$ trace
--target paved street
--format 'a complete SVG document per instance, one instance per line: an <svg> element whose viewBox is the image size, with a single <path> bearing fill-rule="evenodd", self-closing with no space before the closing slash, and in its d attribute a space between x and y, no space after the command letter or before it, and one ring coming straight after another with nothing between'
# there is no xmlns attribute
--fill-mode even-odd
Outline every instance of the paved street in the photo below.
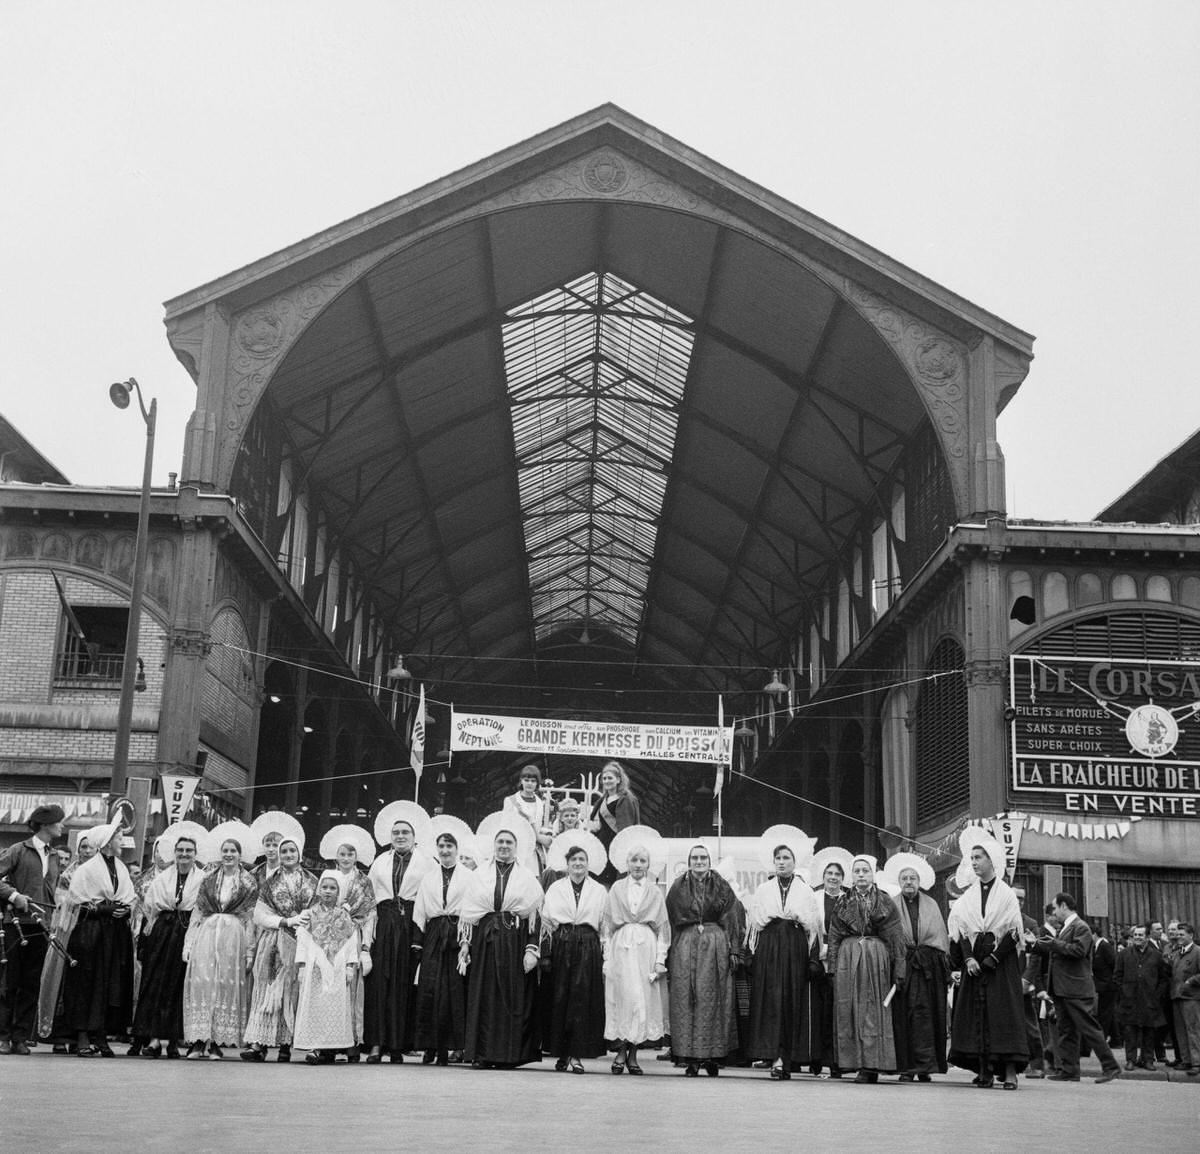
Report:
<svg viewBox="0 0 1200 1154"><path fill-rule="evenodd" d="M430 1067L266 1065L251 1067L237 1061L193 1063L125 1059L81 1061L40 1051L28 1059L0 1058L0 1134L4 1150L155 1150L236 1152L380 1149L498 1151L556 1148L564 1151L663 1150L764 1151L809 1148L896 1153L1022 1149L1045 1151L1143 1149L1152 1145L1194 1150L1200 1111L1200 1089L1195 1080L1124 1078L1106 1086L1023 1082L1017 1094L973 1089L961 1070L932 1085L900 1086L891 1078L875 1087L804 1077L772 1084L762 1072L726 1071L716 1080L687 1080L664 1062L645 1061L645 1078L613 1077L601 1061L589 1062L586 1077L554 1073L550 1064L509 1072Z"/></svg>

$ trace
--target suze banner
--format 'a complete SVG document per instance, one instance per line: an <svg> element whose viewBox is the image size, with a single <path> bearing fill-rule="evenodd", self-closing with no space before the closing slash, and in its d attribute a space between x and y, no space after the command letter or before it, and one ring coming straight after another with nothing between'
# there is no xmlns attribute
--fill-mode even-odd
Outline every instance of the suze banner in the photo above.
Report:
<svg viewBox="0 0 1200 1154"><path fill-rule="evenodd" d="M451 722L450 752L484 752L496 750L520 753L622 758L732 765L733 727L700 727L517 717L453 711Z"/></svg>

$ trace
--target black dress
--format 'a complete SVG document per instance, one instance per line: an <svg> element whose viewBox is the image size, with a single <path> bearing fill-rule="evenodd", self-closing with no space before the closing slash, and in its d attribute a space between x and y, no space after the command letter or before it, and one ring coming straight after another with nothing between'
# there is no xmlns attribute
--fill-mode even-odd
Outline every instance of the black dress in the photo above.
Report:
<svg viewBox="0 0 1200 1154"><path fill-rule="evenodd" d="M364 982L363 1045L396 1054L413 1048L414 954L413 946L419 944L419 934L412 921L413 901L396 897L378 902L375 913L377 918L372 954L372 967ZM405 873L411 864L412 856L395 853L393 860L393 893L398 894Z"/></svg>
<svg viewBox="0 0 1200 1154"><path fill-rule="evenodd" d="M428 918L423 933L423 948L416 995L414 1044L416 1049L439 1051L461 1050L465 1047L467 986L465 978L457 972L459 918L452 913ZM447 896L455 869L442 866L439 870L442 894L442 909L446 908Z"/></svg>
<svg viewBox="0 0 1200 1154"><path fill-rule="evenodd" d="M129 1028L133 1006L132 986L133 947L128 916L114 917L113 913L120 903L101 902L96 910L84 905L80 910L78 922L69 940L68 951L78 963L66 970L63 995L63 1015L66 1028L72 1033L121 1034ZM112 858L104 857L115 892L117 886L116 870Z"/></svg>
<svg viewBox="0 0 1200 1154"><path fill-rule="evenodd" d="M473 928L470 950L465 1055L468 1061L500 1066L513 1067L542 1060L536 1012L537 996L537 967L525 974L524 961L527 947L538 943L539 921L535 916L531 927L524 917L500 909L513 865L506 869L498 864L493 912L486 914Z"/></svg>
<svg viewBox="0 0 1200 1154"><path fill-rule="evenodd" d="M544 1041L545 1050L556 1057L592 1058L602 1056L607 1050L604 1037L605 1017L603 955L598 932L591 924L559 924L551 936L551 954L548 1034ZM569 881L577 906L583 885Z"/></svg>
<svg viewBox="0 0 1200 1154"><path fill-rule="evenodd" d="M819 966L819 960L810 954L807 932L801 924L786 918L773 918L759 931L753 957L748 1034L745 1056L753 1060L774 1060L781 1057L794 1067L808 1064L812 1058L809 985L813 961ZM782 901L786 902L787 890L781 886ZM803 886L802 880L791 882Z"/></svg>
<svg viewBox="0 0 1200 1154"><path fill-rule="evenodd" d="M159 911L149 933L139 939L138 949L141 966L141 980L132 1030L133 1037L143 1039L158 1038L174 1041L183 1040L183 990L187 967L182 957L184 942L191 917L191 911L178 909L187 875L179 873L176 884L176 909Z"/></svg>

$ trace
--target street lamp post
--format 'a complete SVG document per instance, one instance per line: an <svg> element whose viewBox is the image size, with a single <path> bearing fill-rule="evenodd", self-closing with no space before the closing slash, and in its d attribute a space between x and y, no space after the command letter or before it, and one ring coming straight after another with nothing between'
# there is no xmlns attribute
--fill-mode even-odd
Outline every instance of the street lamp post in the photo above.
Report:
<svg viewBox="0 0 1200 1154"><path fill-rule="evenodd" d="M120 797L126 792L133 705L137 672L140 621L148 547L148 528L157 403L153 397L147 410L137 381L131 377L127 381L110 385L109 394L113 404L122 410L129 406L131 394L136 393L140 411L146 426L146 447L138 516L135 556L117 722L113 766L109 793L111 800Z"/></svg>

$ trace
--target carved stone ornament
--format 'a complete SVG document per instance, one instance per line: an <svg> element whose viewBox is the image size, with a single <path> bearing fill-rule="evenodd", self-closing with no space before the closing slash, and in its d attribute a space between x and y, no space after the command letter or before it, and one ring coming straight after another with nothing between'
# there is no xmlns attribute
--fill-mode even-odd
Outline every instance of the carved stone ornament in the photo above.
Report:
<svg viewBox="0 0 1200 1154"><path fill-rule="evenodd" d="M551 172L536 177L504 194L503 201L508 204L525 204L542 200L590 198L602 196L687 210L696 210L702 203L699 197L646 166L623 155L610 148L606 148L571 161Z"/></svg>
<svg viewBox="0 0 1200 1154"><path fill-rule="evenodd" d="M957 491L963 494L967 481L967 350L959 342L936 331L895 305L882 299L849 278L843 278L844 294L861 314L897 352L924 404L945 451Z"/></svg>
<svg viewBox="0 0 1200 1154"><path fill-rule="evenodd" d="M980 661L967 663L965 671L965 681L968 687L1002 685L1006 682L1007 672L1002 663L994 662Z"/></svg>
<svg viewBox="0 0 1200 1154"><path fill-rule="evenodd" d="M200 659L206 659L212 648L212 643L210 635L204 632L195 630L175 630L171 636L171 646L174 651L182 656Z"/></svg>
<svg viewBox="0 0 1200 1154"><path fill-rule="evenodd" d="M275 371L297 338L320 312L379 259L378 254L368 254L289 289L268 301L258 304L237 319L233 325L223 419L227 434L220 441L219 483L227 485L231 475L241 432Z"/></svg>

